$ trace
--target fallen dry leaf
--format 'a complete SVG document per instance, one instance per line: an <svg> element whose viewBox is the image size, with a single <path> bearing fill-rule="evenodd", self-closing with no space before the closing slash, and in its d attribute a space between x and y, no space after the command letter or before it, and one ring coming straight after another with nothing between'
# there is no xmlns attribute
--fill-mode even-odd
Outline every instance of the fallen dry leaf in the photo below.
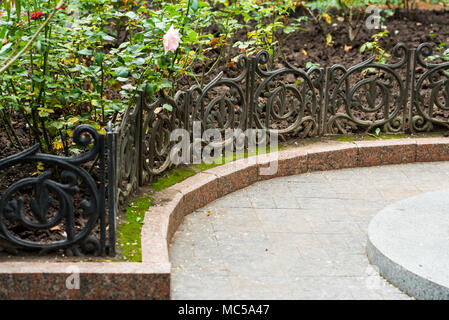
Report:
<svg viewBox="0 0 449 320"><path fill-rule="evenodd" d="M352 49L354 47L352 46L345 45L344 48L345 52L346 52Z"/></svg>

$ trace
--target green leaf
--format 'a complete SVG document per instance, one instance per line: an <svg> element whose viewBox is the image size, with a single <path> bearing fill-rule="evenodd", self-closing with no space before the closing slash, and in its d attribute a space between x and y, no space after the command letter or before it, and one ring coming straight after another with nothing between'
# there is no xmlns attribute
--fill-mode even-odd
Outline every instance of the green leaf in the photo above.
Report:
<svg viewBox="0 0 449 320"><path fill-rule="evenodd" d="M187 32L187 36L189 40L190 41L192 42L196 40L198 36L197 32L196 32L193 30L188 30Z"/></svg>
<svg viewBox="0 0 449 320"><path fill-rule="evenodd" d="M103 61L104 57L104 53L100 52L94 52L94 54L95 63L96 61L97 65L101 65Z"/></svg>
<svg viewBox="0 0 449 320"><path fill-rule="evenodd" d="M31 76L31 78L34 82L41 83L45 80L42 78L40 78L36 76Z"/></svg>
<svg viewBox="0 0 449 320"><path fill-rule="evenodd" d="M107 35L103 35L102 38L104 41L114 41L115 39L115 38L111 36L106 34Z"/></svg>
<svg viewBox="0 0 449 320"><path fill-rule="evenodd" d="M136 87L130 84L125 84L127 85L122 86L122 89L127 90L132 90L136 89Z"/></svg>
<svg viewBox="0 0 449 320"><path fill-rule="evenodd" d="M164 104L163 107L165 109L171 112L173 111L173 107L172 106L168 104Z"/></svg>
<svg viewBox="0 0 449 320"><path fill-rule="evenodd" d="M159 88L172 88L172 84L170 82L167 78L163 78L162 81L162 82L163 83L159 84Z"/></svg>
<svg viewBox="0 0 449 320"><path fill-rule="evenodd" d="M145 60L142 58L138 58L136 59L135 59L134 63L139 66L143 65L144 63L145 65Z"/></svg>
<svg viewBox="0 0 449 320"><path fill-rule="evenodd" d="M83 55L92 55L92 50L90 50L86 48L87 49L83 49L79 51L78 50L78 54Z"/></svg>
<svg viewBox="0 0 449 320"><path fill-rule="evenodd" d="M2 54L8 50L12 45L12 43L8 43L4 45L3 45L0 50L0 54Z"/></svg>
<svg viewBox="0 0 449 320"><path fill-rule="evenodd" d="M117 68L116 67L115 72L116 76L120 78L124 78L128 77L129 73L129 68L128 68L125 66L121 66Z"/></svg>
<svg viewBox="0 0 449 320"><path fill-rule="evenodd" d="M135 12L131 11L127 12L126 11L125 16L126 16L131 19L135 20L139 20L137 19L139 18Z"/></svg>
<svg viewBox="0 0 449 320"><path fill-rule="evenodd" d="M198 10L199 6L198 0L190 0L191 2L190 6L192 10L196 12Z"/></svg>
<svg viewBox="0 0 449 320"><path fill-rule="evenodd" d="M366 49L366 44L363 44L360 49L360 52L363 53Z"/></svg>

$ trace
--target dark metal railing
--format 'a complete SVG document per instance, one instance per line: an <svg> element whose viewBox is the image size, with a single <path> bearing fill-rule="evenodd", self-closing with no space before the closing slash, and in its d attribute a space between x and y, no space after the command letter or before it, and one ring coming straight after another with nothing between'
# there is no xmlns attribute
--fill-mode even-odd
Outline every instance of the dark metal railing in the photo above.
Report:
<svg viewBox="0 0 449 320"><path fill-rule="evenodd" d="M90 126L83 125L76 128L73 135L73 139L76 144L83 147L90 147L89 151L79 156L65 157L39 153L39 145L4 159L0 160L0 171L3 175L10 169L21 170L26 164L30 168L35 168L39 165L43 170L32 175L20 177L4 191L0 198L0 248L15 253L18 249L37 250L41 253L63 249L68 256L79 255L85 252L97 255L115 254L115 239L112 235L115 231L115 211L111 205L114 201L114 194L109 187L109 208L106 207L106 186L107 176L106 169L109 169L109 180L114 172L112 158L106 150L112 151L110 147L106 148L105 136ZM98 170L96 178L83 165L98 162ZM108 223L110 232L108 240L106 232ZM109 147L112 141L110 132L108 135ZM106 167L106 155L109 159L109 168ZM110 220L106 220L109 213Z"/></svg>

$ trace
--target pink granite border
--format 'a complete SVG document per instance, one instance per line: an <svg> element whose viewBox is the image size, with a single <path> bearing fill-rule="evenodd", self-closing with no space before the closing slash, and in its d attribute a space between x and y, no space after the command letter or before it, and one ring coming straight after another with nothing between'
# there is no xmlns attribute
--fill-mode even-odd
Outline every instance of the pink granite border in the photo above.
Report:
<svg viewBox="0 0 449 320"><path fill-rule="evenodd" d="M257 182L282 176L294 175L312 171L428 161L449 161L449 138L408 138L402 139L344 142L328 141L236 161L199 173L155 195L163 200L160 206L151 207L146 214L142 234L142 263L107 262L103 263L48 263L0 262L0 299L170 299L170 276L169 245L174 234L186 215L221 197ZM67 290L66 282L71 266L76 266L80 273L80 290ZM263 175L263 170L278 163L275 175Z"/></svg>

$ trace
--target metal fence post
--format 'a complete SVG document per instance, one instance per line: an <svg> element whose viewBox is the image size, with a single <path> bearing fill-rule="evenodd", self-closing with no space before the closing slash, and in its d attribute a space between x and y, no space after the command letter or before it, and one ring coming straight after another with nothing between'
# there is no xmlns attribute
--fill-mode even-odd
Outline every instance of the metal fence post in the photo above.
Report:
<svg viewBox="0 0 449 320"><path fill-rule="evenodd" d="M137 107L138 108L137 112L138 112L136 120L137 131L135 143L136 147L136 154L134 155L136 158L136 166L137 174L136 172L137 178L138 186L143 186L143 175L142 177L143 169L143 151L142 153L144 143L143 138L143 131L144 133L143 125L144 121L143 112L143 106L145 102L145 96L146 90L145 92L145 88L141 93L138 100Z"/></svg>
<svg viewBox="0 0 449 320"><path fill-rule="evenodd" d="M115 179L115 160L116 150L115 146L116 138L115 140L116 135L113 131L113 127L111 122L109 121L107 131L108 169L108 213L109 235L109 255L114 256L116 252L115 248L116 236L116 211L118 206L116 200L117 185Z"/></svg>

